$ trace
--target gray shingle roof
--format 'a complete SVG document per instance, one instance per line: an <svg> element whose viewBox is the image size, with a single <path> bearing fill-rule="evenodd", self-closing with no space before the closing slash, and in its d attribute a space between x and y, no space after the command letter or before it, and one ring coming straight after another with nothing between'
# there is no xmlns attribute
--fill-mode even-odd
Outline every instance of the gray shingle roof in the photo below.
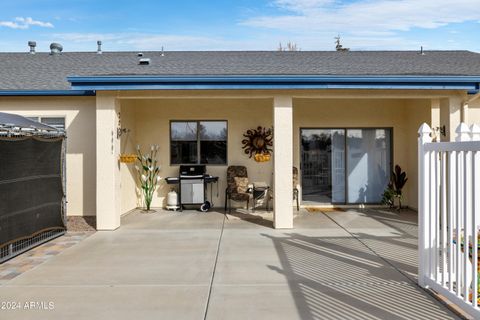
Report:
<svg viewBox="0 0 480 320"><path fill-rule="evenodd" d="M70 89L70 84L66 81L67 76L120 75L188 75L338 75L375 76L390 75L394 76L411 75L446 76L480 76L480 54L467 51L426 51L424 56L415 51L353 51L347 52L319 51L280 52L272 51L183 51L179 52L165 52L165 56L161 56L161 52L144 52L144 58L151 58L151 64L146 66L138 65L137 52L105 52L100 55L93 52L66 52L59 55L51 55L47 53L38 53L34 55L27 53L0 53L0 90L61 90Z"/></svg>

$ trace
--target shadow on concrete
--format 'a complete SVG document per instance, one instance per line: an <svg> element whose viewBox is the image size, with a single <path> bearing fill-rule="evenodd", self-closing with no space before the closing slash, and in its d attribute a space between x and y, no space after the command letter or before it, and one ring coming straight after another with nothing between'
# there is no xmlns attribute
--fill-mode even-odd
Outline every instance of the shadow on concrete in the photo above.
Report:
<svg viewBox="0 0 480 320"><path fill-rule="evenodd" d="M411 254L416 254L416 238L410 233L416 225L400 217L384 217L380 214L371 214L373 218L398 231L400 235L375 237L370 234L355 234L355 237L318 237L292 233L276 236L269 234L261 234L272 240L281 262L281 268L269 265L269 268L283 274L287 279L299 315L304 319L455 319L456 317L436 300L417 286L412 278L408 277L401 271L406 270L408 274L416 272L416 266ZM392 266L384 260L393 260ZM366 241L368 247L362 242Z"/></svg>
<svg viewBox="0 0 480 320"><path fill-rule="evenodd" d="M381 210L366 209L362 210L349 210L353 212L364 215L395 231L396 236L377 236L370 234L359 232L352 233L352 235L371 249L378 255L393 265L413 281L417 282L418 262L418 236L417 213L410 210L404 210L400 211L394 210ZM329 217L347 230L350 228L344 226L332 216Z"/></svg>
<svg viewBox="0 0 480 320"><path fill-rule="evenodd" d="M227 221L232 221L232 219L236 219L254 224L265 227L269 228L273 228L273 217L271 212L261 213L263 212L258 211L254 213L248 210L242 209L236 209L231 212L226 214Z"/></svg>

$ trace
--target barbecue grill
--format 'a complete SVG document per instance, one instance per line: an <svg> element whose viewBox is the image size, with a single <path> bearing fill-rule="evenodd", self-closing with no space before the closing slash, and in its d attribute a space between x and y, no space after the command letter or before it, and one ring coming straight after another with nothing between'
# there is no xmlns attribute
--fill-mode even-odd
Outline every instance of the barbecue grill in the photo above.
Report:
<svg viewBox="0 0 480 320"><path fill-rule="evenodd" d="M214 177L210 175L206 174L206 165L181 165L179 168L179 177L167 177L166 180L168 184L178 184L179 188L179 198L178 196L180 211L182 211L184 205L200 205L199 209L204 212L208 211L213 206L212 202L207 200L207 183L215 183L218 181L218 177ZM217 191L217 197L218 195L218 189Z"/></svg>
<svg viewBox="0 0 480 320"><path fill-rule="evenodd" d="M182 211L184 205L200 205L200 210L204 212L211 208L211 203L207 199L205 189L206 191L206 178L207 178L205 165L181 165L179 175L180 192L179 193L180 211Z"/></svg>
<svg viewBox="0 0 480 320"><path fill-rule="evenodd" d="M181 165L179 171L180 171L179 178L179 184L180 206L180 210L182 210L182 205L202 205L206 204L205 191L205 181L206 165Z"/></svg>

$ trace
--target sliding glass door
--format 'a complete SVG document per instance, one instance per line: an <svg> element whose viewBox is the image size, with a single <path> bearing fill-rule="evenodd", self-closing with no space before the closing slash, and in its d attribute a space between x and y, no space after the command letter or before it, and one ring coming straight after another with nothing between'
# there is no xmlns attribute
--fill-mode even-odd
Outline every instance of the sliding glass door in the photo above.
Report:
<svg viewBox="0 0 480 320"><path fill-rule="evenodd" d="M391 167L391 129L342 129L301 129L301 161L302 183L302 198L304 202L325 203L380 203L383 191L389 182Z"/></svg>
<svg viewBox="0 0 480 320"><path fill-rule="evenodd" d="M347 135L346 144L348 183L348 203L377 203L381 202L381 196L388 184L390 178L391 166L391 134L389 129L347 129Z"/></svg>
<svg viewBox="0 0 480 320"><path fill-rule="evenodd" d="M307 201L323 203L330 203L345 202L345 134L344 130L330 129L302 129L301 133L302 147L302 197L303 201Z"/></svg>

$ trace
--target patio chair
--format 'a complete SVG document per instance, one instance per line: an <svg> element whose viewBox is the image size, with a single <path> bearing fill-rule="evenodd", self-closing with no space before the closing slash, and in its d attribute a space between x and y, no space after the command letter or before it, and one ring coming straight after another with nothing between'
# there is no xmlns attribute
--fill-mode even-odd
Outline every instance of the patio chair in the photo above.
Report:
<svg viewBox="0 0 480 320"><path fill-rule="evenodd" d="M296 202L297 211L299 211L299 174L298 169L297 167L293 167L293 172L292 170L293 178L293 199L297 201Z"/></svg>
<svg viewBox="0 0 480 320"><path fill-rule="evenodd" d="M247 206L247 211L249 208L249 202L251 195L248 189L248 179L247 168L244 166L229 166L227 169L227 187L225 193L225 211L227 211L227 201L228 203L228 212L231 212L231 200L241 202L245 201Z"/></svg>
<svg viewBox="0 0 480 320"><path fill-rule="evenodd" d="M299 175L298 168L294 166L292 168L293 196L293 200L297 201L296 202L296 206L298 212L299 210L299 187L300 189L299 180ZM267 209L268 212L268 201L273 199L273 194L270 192L268 192ZM255 207L255 202L254 205Z"/></svg>

